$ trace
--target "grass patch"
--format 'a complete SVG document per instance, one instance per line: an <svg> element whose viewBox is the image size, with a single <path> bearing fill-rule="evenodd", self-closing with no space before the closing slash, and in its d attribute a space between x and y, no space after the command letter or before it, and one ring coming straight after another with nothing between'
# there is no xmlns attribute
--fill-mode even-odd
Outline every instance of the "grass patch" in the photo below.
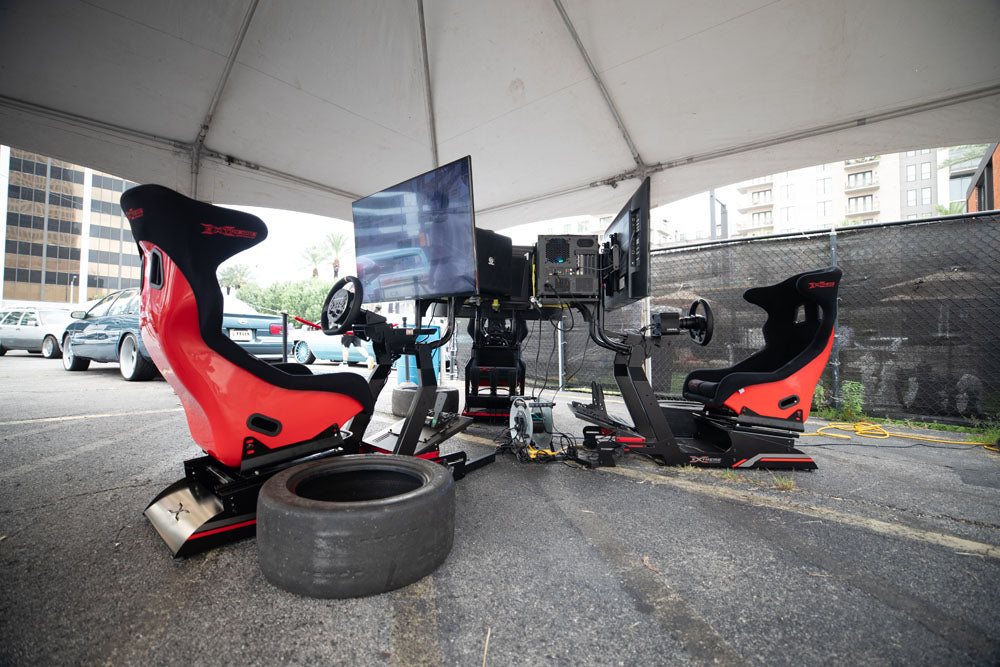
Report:
<svg viewBox="0 0 1000 667"><path fill-rule="evenodd" d="M792 477L779 474L772 474L775 488L782 491L793 491L796 487L796 482Z"/></svg>

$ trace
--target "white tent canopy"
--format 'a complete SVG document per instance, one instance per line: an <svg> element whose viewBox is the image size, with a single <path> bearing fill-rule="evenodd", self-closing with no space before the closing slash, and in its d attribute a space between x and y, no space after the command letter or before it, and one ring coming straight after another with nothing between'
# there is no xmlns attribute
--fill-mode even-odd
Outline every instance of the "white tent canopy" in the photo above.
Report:
<svg viewBox="0 0 1000 667"><path fill-rule="evenodd" d="M0 9L0 143L55 156L143 182L156 182L216 203L285 208L350 219L350 201L464 155L472 154L478 225L497 228L550 217L616 211L641 174L652 174L654 205L722 184L830 160L912 148L990 141L1000 136L1000 4L995 0L847 0L368 0L174 0L2 0Z"/></svg>

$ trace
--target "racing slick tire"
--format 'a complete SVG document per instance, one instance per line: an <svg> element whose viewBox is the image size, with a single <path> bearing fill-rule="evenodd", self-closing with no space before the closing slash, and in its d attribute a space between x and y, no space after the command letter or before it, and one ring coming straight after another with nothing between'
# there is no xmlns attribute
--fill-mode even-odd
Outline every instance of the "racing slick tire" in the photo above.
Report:
<svg viewBox="0 0 1000 667"><path fill-rule="evenodd" d="M292 593L319 598L345 598L375 595L411 584L435 570L449 555L454 539L455 489L451 472L446 466L416 457L381 454L362 454L342 456L301 464L277 473L262 486L257 505L257 539L259 566L269 582Z"/></svg>

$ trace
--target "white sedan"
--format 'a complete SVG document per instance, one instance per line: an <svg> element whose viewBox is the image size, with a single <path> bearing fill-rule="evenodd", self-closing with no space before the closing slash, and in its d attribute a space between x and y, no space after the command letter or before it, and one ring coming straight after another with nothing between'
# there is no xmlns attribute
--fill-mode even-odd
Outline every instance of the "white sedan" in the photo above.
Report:
<svg viewBox="0 0 1000 667"><path fill-rule="evenodd" d="M0 312L0 356L11 350L26 350L30 352L40 352L47 358L59 358L62 354L59 341L68 323L72 321L68 311L63 310L26 307Z"/></svg>

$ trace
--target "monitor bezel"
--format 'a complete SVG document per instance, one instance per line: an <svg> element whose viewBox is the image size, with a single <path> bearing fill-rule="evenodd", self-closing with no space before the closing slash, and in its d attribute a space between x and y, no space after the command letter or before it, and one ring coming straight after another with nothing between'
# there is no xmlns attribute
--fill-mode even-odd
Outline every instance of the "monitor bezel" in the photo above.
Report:
<svg viewBox="0 0 1000 667"><path fill-rule="evenodd" d="M357 238L356 229L357 223L354 219L354 209L359 203L377 195L393 190L410 182L424 177L431 173L451 167L458 163L465 162L467 166L469 194L469 223L472 254L472 267L475 288L473 292L451 292L431 293L392 298L393 301L418 301L441 300L457 297L472 296L479 294L480 287L479 282L478 259L476 250L475 215L475 206L471 155L467 155L411 177L361 198L352 201L352 222L355 227L354 239L355 243L355 262L360 256L357 252ZM362 303L380 303L363 294Z"/></svg>

